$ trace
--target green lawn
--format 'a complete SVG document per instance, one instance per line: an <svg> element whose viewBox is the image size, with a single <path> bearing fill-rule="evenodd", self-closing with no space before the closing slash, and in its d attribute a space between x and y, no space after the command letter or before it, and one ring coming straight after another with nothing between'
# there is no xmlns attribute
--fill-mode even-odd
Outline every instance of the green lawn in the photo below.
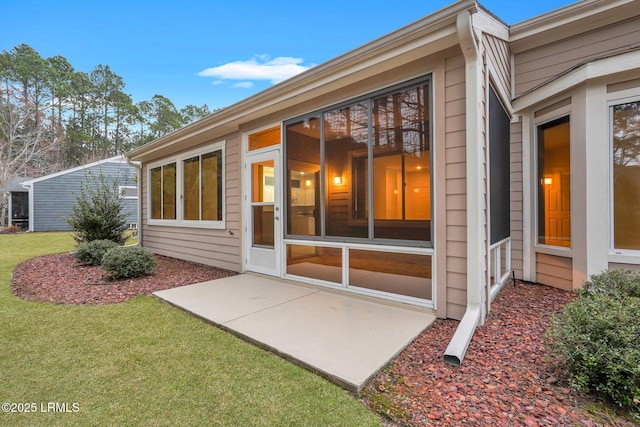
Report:
<svg viewBox="0 0 640 427"><path fill-rule="evenodd" d="M11 272L20 261L43 254L70 251L74 244L69 233L32 233L0 236L0 402L36 403L36 413L0 413L0 425L120 426L207 425L249 426L269 425L352 426L380 425L379 419L354 397L325 380L151 297L140 297L126 303L103 306L67 306L22 301L10 293ZM69 412L58 412L48 408L49 402L58 404L58 411L67 404Z"/></svg>

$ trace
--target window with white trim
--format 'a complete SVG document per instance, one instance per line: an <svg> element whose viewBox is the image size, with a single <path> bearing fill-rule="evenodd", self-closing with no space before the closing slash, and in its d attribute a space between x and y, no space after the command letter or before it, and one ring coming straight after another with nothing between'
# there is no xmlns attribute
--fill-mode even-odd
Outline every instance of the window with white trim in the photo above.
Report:
<svg viewBox="0 0 640 427"><path fill-rule="evenodd" d="M223 216L224 208L224 141L200 150L189 152L175 158L168 159L163 163L151 164L149 170L149 216L150 224L163 225L175 225L218 228L224 228Z"/></svg>
<svg viewBox="0 0 640 427"><path fill-rule="evenodd" d="M119 186L118 190L120 198L125 199L137 199L137 187L135 186Z"/></svg>
<svg viewBox="0 0 640 427"><path fill-rule="evenodd" d="M612 189L612 225L613 229L612 244L614 249L625 250L640 250L640 111L640 100L610 106L611 157Z"/></svg>

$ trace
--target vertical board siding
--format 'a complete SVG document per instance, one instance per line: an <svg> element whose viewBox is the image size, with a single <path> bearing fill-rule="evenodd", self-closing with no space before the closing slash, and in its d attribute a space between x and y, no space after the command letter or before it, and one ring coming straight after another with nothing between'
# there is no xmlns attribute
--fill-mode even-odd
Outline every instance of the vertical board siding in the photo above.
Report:
<svg viewBox="0 0 640 427"><path fill-rule="evenodd" d="M505 94L511 94L511 51L508 42L486 34L483 36L484 47L487 57L487 62L491 64L494 74L492 74L495 84L499 86L499 92ZM504 100L505 102L510 100Z"/></svg>
<svg viewBox="0 0 640 427"><path fill-rule="evenodd" d="M559 41L534 48L515 55L515 95L518 96L583 62L608 55L622 52L640 47L640 17L635 17L624 22L564 39Z"/></svg>
<svg viewBox="0 0 640 427"><path fill-rule="evenodd" d="M241 138L239 133L226 138L225 155L225 209L224 213L225 229L217 229L171 226L148 225L148 185L147 181L148 165L145 165L143 172L142 199L143 230L142 231L143 245L157 254L211 266L237 272L241 271L241 165L240 160ZM200 148L206 147L205 143Z"/></svg>
<svg viewBox="0 0 640 427"><path fill-rule="evenodd" d="M64 218L70 216L73 212L73 208L81 191L82 182L93 187L93 179L87 173L93 174L97 178L101 173L105 178L106 182L111 184L117 181L119 185L135 186L136 169L126 163L108 162L82 169L59 175L33 183L33 214L31 219L34 231L68 231L72 229ZM123 205L127 223L137 223L138 219L137 210L137 199L123 199Z"/></svg>
<svg viewBox="0 0 640 427"><path fill-rule="evenodd" d="M443 275L447 288L446 309L447 317L461 320L466 308L466 277L467 273L466 264L466 164L465 137L465 62L462 53L458 50L445 58L445 74L444 78L445 86L445 156L446 218L446 270Z"/></svg>
<svg viewBox="0 0 640 427"><path fill-rule="evenodd" d="M536 253L536 281L539 283L566 290L573 290L572 279L573 274L572 269L572 259L570 258L556 256L540 253Z"/></svg>

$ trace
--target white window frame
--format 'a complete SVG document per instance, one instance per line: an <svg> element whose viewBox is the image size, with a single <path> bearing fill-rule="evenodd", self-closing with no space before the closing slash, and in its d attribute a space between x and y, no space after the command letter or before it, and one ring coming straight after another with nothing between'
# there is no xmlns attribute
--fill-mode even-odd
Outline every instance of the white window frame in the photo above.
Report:
<svg viewBox="0 0 640 427"><path fill-rule="evenodd" d="M571 182L571 207L572 205L571 229L572 237L571 246L567 247L557 246L539 243L539 202L538 175L539 171L538 156L539 151L538 131L540 127L557 120L568 117L570 126L570 149L573 148L573 118L570 104L534 118L532 128L534 144L532 155L533 159L532 181L536 184L533 186L534 196L533 213L532 217L533 221L534 238L533 242L535 252L565 257L573 257L574 217L573 212L575 192L572 178ZM573 150L570 151L571 161L571 166L573 166Z"/></svg>
<svg viewBox="0 0 640 427"><path fill-rule="evenodd" d="M614 206L613 169L613 107L622 104L634 102L640 102L640 87L623 91L616 92L616 98L609 98L607 103L608 117L609 159L609 231L609 262L613 262L635 264L640 264L640 250L620 249L614 247Z"/></svg>
<svg viewBox="0 0 640 427"><path fill-rule="evenodd" d="M119 197L122 199L138 199L137 191L137 187L135 186L119 186L118 189ZM131 195L126 195L126 190L129 190L127 189L131 189L135 190L135 195L129 196Z"/></svg>
<svg viewBox="0 0 640 427"><path fill-rule="evenodd" d="M225 200L226 188L226 160L225 151L227 141L223 140L210 145L173 156L154 163L150 163L147 168L147 220L149 225L175 226L179 227L200 228L223 229L226 227L226 204ZM222 182L221 201L222 219L217 221L205 220L184 220L184 212L183 165L183 161L198 156L215 152L220 151L222 158ZM151 219L151 172L153 168L176 163L176 220L155 219Z"/></svg>

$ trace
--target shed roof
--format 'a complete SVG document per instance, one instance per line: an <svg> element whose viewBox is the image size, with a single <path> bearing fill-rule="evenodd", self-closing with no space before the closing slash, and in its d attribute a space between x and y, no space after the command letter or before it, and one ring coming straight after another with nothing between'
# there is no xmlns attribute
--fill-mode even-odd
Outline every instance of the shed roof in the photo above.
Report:
<svg viewBox="0 0 640 427"><path fill-rule="evenodd" d="M126 157L120 155L87 164L68 169L47 175L33 179L28 180L23 182L23 184L28 186L38 182L48 180L57 177L72 173L78 171L89 169L95 166L106 163L127 163Z"/></svg>
<svg viewBox="0 0 640 427"><path fill-rule="evenodd" d="M4 187L0 189L0 191L5 192L23 192L28 191L22 185L22 183L28 180L30 180L33 178L20 176L16 176L7 183Z"/></svg>

